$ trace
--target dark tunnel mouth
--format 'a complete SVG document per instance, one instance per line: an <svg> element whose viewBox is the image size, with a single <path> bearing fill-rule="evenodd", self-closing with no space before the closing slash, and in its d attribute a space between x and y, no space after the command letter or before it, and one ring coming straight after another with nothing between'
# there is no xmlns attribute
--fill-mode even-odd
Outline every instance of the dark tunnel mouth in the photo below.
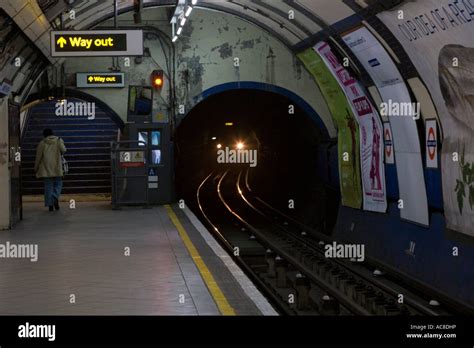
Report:
<svg viewBox="0 0 474 348"><path fill-rule="evenodd" d="M287 98L291 103L293 105L300 107L313 121L319 129L323 138L326 140L332 139L326 126L320 115L316 111L307 101L292 91L283 87L268 83L252 81L240 81L236 82L229 82L214 86L205 90L199 95L194 97L195 104L183 118L183 119L204 101L208 98L214 95L229 91L247 90L256 91L263 91L273 93L278 95L282 98Z"/></svg>
<svg viewBox="0 0 474 348"><path fill-rule="evenodd" d="M319 228L322 220L330 221L323 230L327 233L331 233L337 216L339 197L335 191L326 187L318 172L327 170L317 167L318 146L328 142L325 133L308 113L286 95L282 95L271 90L259 90L246 88L224 90L218 93L210 94L189 111L177 128L175 140L175 186L178 199L183 198L187 201L192 200L200 183L213 171L238 170L250 170L250 177L261 196L284 211L288 212L288 200L292 199L299 202L296 214L307 221L308 225ZM216 160L217 143L230 148L239 140L243 140L251 132L255 133L255 141L250 141L251 149L257 148L258 160L255 169L248 163L242 164L220 165ZM294 104L295 114L288 114L288 104ZM225 127L226 122L234 122L233 126ZM318 216L319 212L331 215L333 216ZM327 203L332 209L322 209ZM247 108L248 114L242 117ZM225 110L232 110L231 114Z"/></svg>

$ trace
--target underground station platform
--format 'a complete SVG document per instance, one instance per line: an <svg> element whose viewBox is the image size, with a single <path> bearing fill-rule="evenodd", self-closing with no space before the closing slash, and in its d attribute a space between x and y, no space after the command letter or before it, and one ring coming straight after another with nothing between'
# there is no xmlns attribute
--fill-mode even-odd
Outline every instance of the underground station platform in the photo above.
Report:
<svg viewBox="0 0 474 348"><path fill-rule="evenodd" d="M152 346L217 344L258 345L378 344L472 345L474 341L474 95L474 0L0 0L0 348L78 344Z"/></svg>
<svg viewBox="0 0 474 348"><path fill-rule="evenodd" d="M115 211L110 209L110 203L102 202L78 203L77 209L61 209L53 219L40 203L27 203L24 209L28 217L16 228L14 233L6 232L0 235L0 244L5 245L9 254L15 252L11 245L36 245L36 252L32 252L30 259L24 258L20 261L13 257L3 260L0 272L0 315L276 315L275 311L240 269L224 251L189 209L179 209L175 204L145 209L134 208Z"/></svg>

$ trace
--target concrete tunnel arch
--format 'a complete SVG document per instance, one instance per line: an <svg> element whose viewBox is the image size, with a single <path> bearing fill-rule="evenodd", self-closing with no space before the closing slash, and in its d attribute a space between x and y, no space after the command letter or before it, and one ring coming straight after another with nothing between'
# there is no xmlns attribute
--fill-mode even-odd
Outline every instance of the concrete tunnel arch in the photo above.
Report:
<svg viewBox="0 0 474 348"><path fill-rule="evenodd" d="M234 90L252 90L269 92L280 95L289 99L302 109L310 118L321 132L321 136L325 141L331 138L327 129L321 117L312 106L301 97L295 93L285 88L271 84L253 81L235 81L212 86L193 98L194 104L182 118L180 121L184 120L197 106L208 98L217 94Z"/></svg>
<svg viewBox="0 0 474 348"><path fill-rule="evenodd" d="M260 168L270 168L276 178L286 176L284 168L290 167L289 163L299 162L295 168L297 172L311 177L312 190L321 189L323 180L326 176L334 175L333 181L338 180L333 165L327 170L319 166L320 162L327 160L327 153L336 145L336 139L332 138L318 112L303 98L285 88L266 83L251 81L235 81L216 85L205 90L193 99L193 107L180 119L175 140L175 184L180 197L192 197L194 186L200 184L201 180L218 167L215 158L213 140L223 145L237 139L249 144L249 148L259 151L259 164L264 162L264 167L258 166ZM235 105L235 109L230 107L231 112L242 116L243 123L247 122L247 126L235 125L235 129L226 131L222 112L230 105ZM286 158L283 162L276 161L268 146L278 139L278 134L284 134L286 131L284 146L274 149ZM247 105L250 100L260 100L261 96L262 104L268 107L254 109L250 104L248 109L249 115L240 114L247 109L240 105ZM282 188L289 194L299 194L297 185L291 184ZM255 168L250 175L255 179L255 186L260 182L260 169ZM287 105L295 105L295 115L288 114ZM239 122L239 117L232 116L228 121ZM273 129L262 134L263 128ZM295 138L295 132L305 132ZM254 120L255 124L248 125L249 120ZM339 198L335 196L334 201L336 205ZM279 122L288 119L288 124ZM290 152L296 155L285 157ZM259 147L265 141L267 146ZM335 204L332 211L338 211ZM268 102L278 104L273 107ZM191 179L189 173L195 174ZM267 190L267 185L261 189ZM256 133L247 133L252 130ZM261 134L265 140L261 140Z"/></svg>

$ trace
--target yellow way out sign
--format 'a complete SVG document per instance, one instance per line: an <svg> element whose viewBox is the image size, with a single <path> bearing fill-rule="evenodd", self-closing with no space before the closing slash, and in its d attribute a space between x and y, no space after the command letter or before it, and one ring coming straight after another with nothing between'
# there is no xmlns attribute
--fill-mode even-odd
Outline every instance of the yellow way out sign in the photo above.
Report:
<svg viewBox="0 0 474 348"><path fill-rule="evenodd" d="M106 35L101 38L90 38L78 36L69 36L63 35L65 36L60 36L57 43L61 49L68 46L72 49L77 48L83 48L88 49L95 50L102 47L116 48L118 46L122 47L126 40L123 40L123 35ZM118 42L118 44L115 43Z"/></svg>
<svg viewBox="0 0 474 348"><path fill-rule="evenodd" d="M101 56L135 56L143 54L143 30L99 30L95 31L51 31L51 55L55 57Z"/></svg>
<svg viewBox="0 0 474 348"><path fill-rule="evenodd" d="M113 72L115 73L107 72L87 72L85 73L76 73L76 87L81 88L111 88L124 87L124 73L120 72Z"/></svg>

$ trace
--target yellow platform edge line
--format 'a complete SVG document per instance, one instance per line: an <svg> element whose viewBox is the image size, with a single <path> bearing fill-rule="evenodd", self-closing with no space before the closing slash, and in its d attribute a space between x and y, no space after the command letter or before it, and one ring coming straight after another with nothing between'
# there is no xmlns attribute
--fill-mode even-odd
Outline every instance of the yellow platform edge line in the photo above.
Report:
<svg viewBox="0 0 474 348"><path fill-rule="evenodd" d="M170 205L164 205L169 217L175 226L179 234L199 271L222 315L232 316L237 314L227 300L224 294L218 285L193 243Z"/></svg>

